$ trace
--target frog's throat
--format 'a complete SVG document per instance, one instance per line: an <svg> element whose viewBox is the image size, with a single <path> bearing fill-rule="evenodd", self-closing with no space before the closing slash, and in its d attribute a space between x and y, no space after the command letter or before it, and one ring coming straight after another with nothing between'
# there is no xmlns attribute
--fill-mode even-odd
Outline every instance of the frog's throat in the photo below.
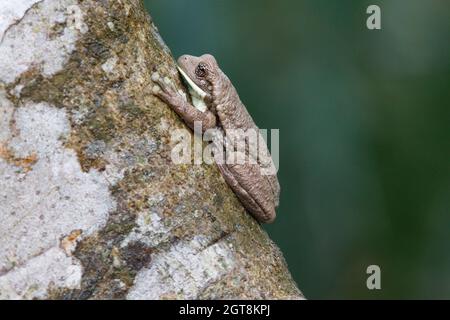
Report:
<svg viewBox="0 0 450 320"><path fill-rule="evenodd" d="M207 110L207 106L205 102L205 98L207 95L207 93L201 89L198 85L196 85L188 75L178 66L177 67L178 69L183 78L186 82L188 86L189 92L191 96L192 102L195 108L202 112L204 112Z"/></svg>

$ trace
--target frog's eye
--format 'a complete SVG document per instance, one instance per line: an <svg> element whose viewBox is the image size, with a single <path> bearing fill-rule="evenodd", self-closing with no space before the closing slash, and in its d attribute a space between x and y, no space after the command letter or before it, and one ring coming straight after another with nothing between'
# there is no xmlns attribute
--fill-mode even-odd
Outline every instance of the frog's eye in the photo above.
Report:
<svg viewBox="0 0 450 320"><path fill-rule="evenodd" d="M195 75L201 78L202 78L206 77L208 72L207 65L203 63L199 63L195 70Z"/></svg>

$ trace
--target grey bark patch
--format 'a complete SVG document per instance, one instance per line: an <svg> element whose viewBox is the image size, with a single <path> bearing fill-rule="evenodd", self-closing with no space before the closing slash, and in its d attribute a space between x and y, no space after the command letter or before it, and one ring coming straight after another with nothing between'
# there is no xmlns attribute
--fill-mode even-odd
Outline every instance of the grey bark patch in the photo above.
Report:
<svg viewBox="0 0 450 320"><path fill-rule="evenodd" d="M190 299L195 299L203 289L212 283L218 280L230 271L235 266L235 260L232 251L225 242L218 242L203 249L205 240L203 237L197 237L187 243L183 241L174 245L167 251L163 251L156 255L150 267L139 272L131 289L126 298L131 299L165 299L169 298Z"/></svg>
<svg viewBox="0 0 450 320"><path fill-rule="evenodd" d="M77 8L75 0L45 0L32 7L29 6L36 1L20 0L17 4L17 12L12 14L8 11L2 12L1 21L6 18L11 27L6 28L0 25L4 30L0 47L0 55L2 62L0 69L0 81L11 83L20 75L33 67L41 68L44 76L50 76L62 69L70 54L74 49L80 33L86 32L84 25L82 12ZM13 20L10 16L19 16L25 8L30 8L19 23L11 25ZM64 24L64 29L53 36L55 26Z"/></svg>
<svg viewBox="0 0 450 320"><path fill-rule="evenodd" d="M22 267L17 268L3 276L0 277L0 299L21 299L46 298L50 287L58 287L71 289L79 287L82 275L82 268L79 262L65 254L63 250L53 247L40 255L27 261Z"/></svg>
<svg viewBox="0 0 450 320"><path fill-rule="evenodd" d="M0 127L0 136L9 138L0 142L3 150L0 154L0 216L2 220L0 227L0 273L0 283L7 284L9 294L26 297L44 297L48 285L53 282L54 274L47 271L51 259L55 270L60 270L60 276L64 277L64 270L71 274L69 259L63 259L55 250L59 250L60 239L78 228L83 231L83 236L87 236L101 229L106 223L109 211L114 209L115 203L109 192L109 184L95 169L87 173L82 172L75 153L71 150L64 148L61 140L70 133L70 126L65 111L51 106L45 103L29 103L16 109L14 114L10 114L8 125ZM34 154L35 163L25 170L17 159L29 157ZM8 108L8 103L4 97L0 102L1 108ZM28 273L40 274L37 282ZM11 122L18 133L11 133ZM4 293L5 289L0 284L0 291ZM29 292L34 286L35 295ZM80 268L76 261L73 265ZM45 259L39 255L45 255ZM74 286L72 281L70 287Z"/></svg>

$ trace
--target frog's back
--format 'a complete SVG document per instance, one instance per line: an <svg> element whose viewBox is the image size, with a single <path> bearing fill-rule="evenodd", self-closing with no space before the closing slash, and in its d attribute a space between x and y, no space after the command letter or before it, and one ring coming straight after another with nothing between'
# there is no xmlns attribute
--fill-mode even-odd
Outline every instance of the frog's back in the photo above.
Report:
<svg viewBox="0 0 450 320"><path fill-rule="evenodd" d="M244 130L245 134L253 134L257 139L252 142L251 139L246 140L248 144L255 143L259 149L252 149L258 151L257 156L257 164L232 164L218 165L225 179L247 209L261 222L271 222L275 219L276 215L275 209L279 203L280 187L276 173L276 169L265 142L252 118L238 96L237 91L223 72L221 79L216 86L215 90L219 93L216 97L215 106L220 126L228 137L233 134L233 130L240 129ZM247 153L251 146L247 146Z"/></svg>

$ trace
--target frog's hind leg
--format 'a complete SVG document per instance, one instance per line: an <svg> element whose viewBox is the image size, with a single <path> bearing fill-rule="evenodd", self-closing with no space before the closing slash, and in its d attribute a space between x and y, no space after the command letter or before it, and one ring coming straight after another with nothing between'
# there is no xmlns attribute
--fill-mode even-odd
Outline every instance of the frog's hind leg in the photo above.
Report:
<svg viewBox="0 0 450 320"><path fill-rule="evenodd" d="M273 200L269 198L271 194L271 188L266 179L261 174L259 165L245 164L241 165L217 164L225 180L233 190L244 206L258 221L265 223L272 223L276 216Z"/></svg>

